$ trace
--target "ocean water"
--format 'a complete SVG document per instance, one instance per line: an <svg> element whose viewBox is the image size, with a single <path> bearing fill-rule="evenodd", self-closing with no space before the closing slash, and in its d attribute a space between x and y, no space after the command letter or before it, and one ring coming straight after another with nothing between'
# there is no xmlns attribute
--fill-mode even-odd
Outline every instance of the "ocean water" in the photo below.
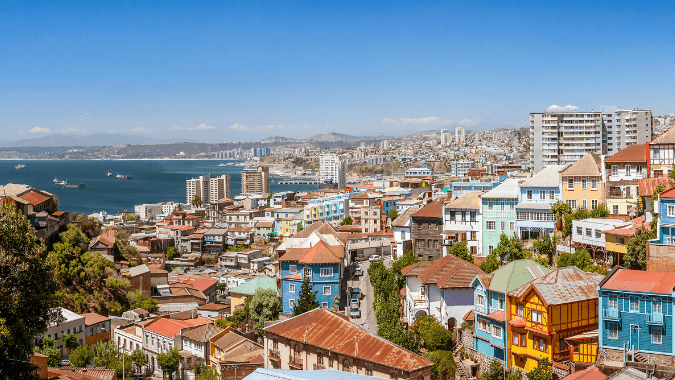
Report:
<svg viewBox="0 0 675 380"><path fill-rule="evenodd" d="M194 160L21 160L0 160L0 185L11 183L24 184L53 193L59 198L60 210L79 213L89 213L103 211L110 213L127 210L133 211L134 205L167 201L186 202L185 180L207 174L214 176L225 174L231 174L231 196L239 195L241 188L240 174L243 166L218 167L218 163L234 161ZM270 188L274 192L287 190L312 191L317 189L318 185L278 185L278 178L271 178ZM84 183L86 188L66 188L53 184L54 177L60 180L67 180L73 185ZM118 174L131 176L132 180L118 180L114 177ZM19 163L25 164L26 168L20 171L14 168ZM112 172L113 176L107 177L108 171Z"/></svg>

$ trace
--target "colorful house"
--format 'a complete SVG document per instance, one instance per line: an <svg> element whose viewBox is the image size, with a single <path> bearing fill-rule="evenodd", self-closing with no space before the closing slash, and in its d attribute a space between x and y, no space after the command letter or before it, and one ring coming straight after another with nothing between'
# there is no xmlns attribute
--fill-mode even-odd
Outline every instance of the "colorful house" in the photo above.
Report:
<svg viewBox="0 0 675 380"><path fill-rule="evenodd" d="M637 208L639 196L638 189L638 180L643 179L648 177L647 164L647 151L646 144L633 144L609 157L605 158L606 200L608 210L613 214L628 215L633 207Z"/></svg>
<svg viewBox="0 0 675 380"><path fill-rule="evenodd" d="M481 202L480 197L482 192L470 192L460 198L455 199L446 203L443 208L443 256L447 255L451 246L461 242L465 242L469 251L472 256L477 256L481 255L481 234L482 230L481 225L481 213L480 215Z"/></svg>
<svg viewBox="0 0 675 380"><path fill-rule="evenodd" d="M476 332L474 336L474 349L482 354L499 360L504 361L507 338L505 321L506 303L506 293L526 284L535 279L548 274L551 270L529 259L513 261L490 274L476 276L472 283L474 290L474 308Z"/></svg>
<svg viewBox="0 0 675 380"><path fill-rule="evenodd" d="M551 211L551 204L557 201L562 200L560 188L560 171L565 167L561 165L553 165L546 168L521 184L516 208L517 218L516 225L518 232L518 236L522 239L533 239L553 233L556 228L556 222L554 214Z"/></svg>
<svg viewBox="0 0 675 380"><path fill-rule="evenodd" d="M546 358L553 362L572 360L569 343L565 340L598 329L598 294L597 287L603 277L593 273L587 273L575 267L564 267L551 272L530 282L508 293L508 302L507 315L509 335L508 344L508 365L528 372L536 367L539 359ZM595 363L595 356L592 352L583 362Z"/></svg>
<svg viewBox="0 0 675 380"><path fill-rule="evenodd" d="M493 249L497 247L500 241L501 234L504 233L509 236L516 234L516 206L518 202L518 195L519 191L517 179L507 179L495 188L485 193L481 197L482 233L482 255L486 256L492 253Z"/></svg>
<svg viewBox="0 0 675 380"><path fill-rule="evenodd" d="M601 158L594 153L587 153L575 163L568 166L561 171L562 183L562 199L566 203L574 210L581 208L588 210L594 209L605 202L604 182L602 180L602 171Z"/></svg>
<svg viewBox="0 0 675 380"><path fill-rule="evenodd" d="M631 270L615 267L598 286L600 307L602 311L599 324L599 345L611 359L620 361L624 360L643 361L640 354L649 354L650 363L672 366L672 357L675 352L675 341L673 333L673 299L675 295L675 273ZM635 358L629 356L636 352Z"/></svg>
<svg viewBox="0 0 675 380"><path fill-rule="evenodd" d="M279 260L280 264L282 293L282 312L291 314L298 302L303 280L308 278L313 292L317 292L316 301L324 308L329 308L340 304L341 282L345 257L344 246L330 245L321 240L309 248L290 248Z"/></svg>
<svg viewBox="0 0 675 380"><path fill-rule="evenodd" d="M657 214L657 234L656 239L649 241L647 249L647 270L666 271L675 271L675 186L659 194L658 199L654 201L654 213Z"/></svg>
<svg viewBox="0 0 675 380"><path fill-rule="evenodd" d="M236 306L244 304L246 299L254 294L257 289L269 289L277 291L276 279L268 276L259 276L244 282L246 283L230 289L231 299L231 308L234 313Z"/></svg>

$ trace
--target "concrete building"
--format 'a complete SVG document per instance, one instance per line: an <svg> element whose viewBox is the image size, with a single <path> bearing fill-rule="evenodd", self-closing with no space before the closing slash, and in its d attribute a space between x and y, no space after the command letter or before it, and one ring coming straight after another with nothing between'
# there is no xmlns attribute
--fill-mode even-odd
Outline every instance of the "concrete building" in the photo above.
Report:
<svg viewBox="0 0 675 380"><path fill-rule="evenodd" d="M472 192L448 202L443 206L443 256L448 255L452 245L465 242L469 251L472 256L481 256L482 242L481 214L480 212L481 202L480 197L482 192Z"/></svg>
<svg viewBox="0 0 675 380"><path fill-rule="evenodd" d="M465 143L466 137L464 128L461 127L457 127L455 130L455 143Z"/></svg>
<svg viewBox="0 0 675 380"><path fill-rule="evenodd" d="M230 189L230 175L222 175L218 177L211 178L209 175L203 175L196 178L186 180L186 204L192 204L195 197L197 196L201 199L201 203L205 205L213 203L222 198L229 198L231 194Z"/></svg>
<svg viewBox="0 0 675 380"><path fill-rule="evenodd" d="M86 341L85 322L85 317L77 314L67 309L59 307L50 311L60 314L62 318L61 323L49 323L46 332L41 335L36 339L47 337L56 339L56 343L55 347L60 351L62 358L68 358L68 351L61 339L64 334L76 334L80 345L84 345Z"/></svg>
<svg viewBox="0 0 675 380"><path fill-rule="evenodd" d="M85 325L86 345L93 349L97 342L106 342L110 340L111 319L105 316L94 313L85 313L81 315L85 318Z"/></svg>
<svg viewBox="0 0 675 380"><path fill-rule="evenodd" d="M320 172L319 177L321 182L337 184L337 189L343 189L346 184L346 169L344 160L341 160L336 154L322 154L320 157Z"/></svg>
<svg viewBox="0 0 675 380"><path fill-rule="evenodd" d="M214 203L219 200L225 198L231 198L231 175L221 175L221 176L210 179L209 184L209 203Z"/></svg>
<svg viewBox="0 0 675 380"><path fill-rule="evenodd" d="M482 255L487 257L499 245L502 232L510 237L516 234L516 206L518 202L518 195L519 191L517 178L506 179L502 184L487 192L481 196L482 236Z"/></svg>
<svg viewBox="0 0 675 380"><path fill-rule="evenodd" d="M256 167L246 167L241 173L241 194L266 194L270 193L269 168L264 166L260 166Z"/></svg>
<svg viewBox="0 0 675 380"><path fill-rule="evenodd" d="M447 129L441 129L440 135L441 133L440 142L443 147L444 146L448 145L450 136L448 133Z"/></svg>
<svg viewBox="0 0 675 380"><path fill-rule="evenodd" d="M450 175L457 177L463 177L468 174L470 169L475 168L476 162L469 160L463 160L459 161L455 161L451 162L450 167Z"/></svg>

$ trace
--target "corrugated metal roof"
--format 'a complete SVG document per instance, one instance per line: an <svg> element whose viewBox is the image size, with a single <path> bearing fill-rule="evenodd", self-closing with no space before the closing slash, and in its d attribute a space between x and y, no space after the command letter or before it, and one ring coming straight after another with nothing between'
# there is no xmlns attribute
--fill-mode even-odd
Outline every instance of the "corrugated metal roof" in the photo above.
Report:
<svg viewBox="0 0 675 380"><path fill-rule="evenodd" d="M265 332L308 344L337 353L374 362L390 367L406 371L413 371L430 367L435 364L431 361L403 348L376 335L371 334L348 321L346 317L321 308L313 310L265 328Z"/></svg>
<svg viewBox="0 0 675 380"><path fill-rule="evenodd" d="M480 209L481 205L480 196L484 193L475 191L476 192L470 192L459 198L453 200L447 203L444 208L451 209Z"/></svg>
<svg viewBox="0 0 675 380"><path fill-rule="evenodd" d="M666 189L670 188L670 183L669 185L670 178L648 178L638 179L638 192L640 197L652 197L655 188L659 185L663 185L665 190Z"/></svg>
<svg viewBox="0 0 675 380"><path fill-rule="evenodd" d="M675 289L675 273L670 272L643 271L623 269L619 269L602 285L601 289L612 290L639 291L647 293L672 294Z"/></svg>
<svg viewBox="0 0 675 380"><path fill-rule="evenodd" d="M565 338L566 341L571 340L576 340L587 339L598 338L599 336L599 329L594 329L596 330L592 330L588 331L572 336Z"/></svg>
<svg viewBox="0 0 675 380"><path fill-rule="evenodd" d="M493 272L493 277L489 284L489 290L506 293L530 282L533 280L551 272L551 270L530 259L525 259L521 260L515 260ZM538 270L537 274L531 272L528 268L534 268L533 270Z"/></svg>
<svg viewBox="0 0 675 380"><path fill-rule="evenodd" d="M258 288L265 289L271 289L276 291L277 289L276 279L268 276L260 276L247 281L243 284L231 289L230 293L253 295Z"/></svg>
<svg viewBox="0 0 675 380"><path fill-rule="evenodd" d="M415 212L419 210L419 208L417 207L409 207L400 215L392 222L392 227L406 227L406 224L408 224L410 220L410 216Z"/></svg>
<svg viewBox="0 0 675 380"><path fill-rule="evenodd" d="M564 176L601 176L601 160L599 156L592 152L588 152L577 161L574 163L568 166L560 172Z"/></svg>
<svg viewBox="0 0 675 380"><path fill-rule="evenodd" d="M520 298L524 296L533 288L547 305L554 305L563 304L598 298L597 286L603 277L594 276L583 271L575 267L566 267L557 269L546 275L530 282L508 293L508 295Z"/></svg>
<svg viewBox="0 0 675 380"><path fill-rule="evenodd" d="M524 187L558 187L560 180L560 172L566 167L562 165L553 165L547 167L524 182L519 186Z"/></svg>
<svg viewBox="0 0 675 380"><path fill-rule="evenodd" d="M478 266L465 260L456 257L451 254L440 259L431 262L427 261L422 261L405 268L401 271L405 277L413 276L417 276L423 284L434 284L441 288L470 288L475 276L485 274Z"/></svg>
<svg viewBox="0 0 675 380"><path fill-rule="evenodd" d="M512 178L508 178L499 185L493 189L485 193L480 197L483 199L496 199L513 198L517 198L519 192L518 179Z"/></svg>

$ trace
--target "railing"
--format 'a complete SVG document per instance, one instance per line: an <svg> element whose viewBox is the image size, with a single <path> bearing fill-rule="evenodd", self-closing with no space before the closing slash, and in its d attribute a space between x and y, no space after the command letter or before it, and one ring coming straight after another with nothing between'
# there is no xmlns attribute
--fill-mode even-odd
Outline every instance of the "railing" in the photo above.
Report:
<svg viewBox="0 0 675 380"><path fill-rule="evenodd" d="M280 354L278 349L276 350L270 349L269 352L269 359L271 360L280 361Z"/></svg>
<svg viewBox="0 0 675 380"><path fill-rule="evenodd" d="M303 367L303 359L297 356L290 355L289 358L289 366L302 369Z"/></svg>
<svg viewBox="0 0 675 380"><path fill-rule="evenodd" d="M604 309L603 312L603 318L609 320L613 320L618 321L620 318L619 310L617 309Z"/></svg>
<svg viewBox="0 0 675 380"><path fill-rule="evenodd" d="M414 299L413 301L414 307L424 307L428 306L428 300L426 299Z"/></svg>
<svg viewBox="0 0 675 380"><path fill-rule="evenodd" d="M654 313L650 314L647 314L647 324L659 325L663 325L664 323L664 318L662 313Z"/></svg>
<svg viewBox="0 0 675 380"><path fill-rule="evenodd" d="M313 367L314 370L326 369L325 365L323 364L314 364Z"/></svg>

